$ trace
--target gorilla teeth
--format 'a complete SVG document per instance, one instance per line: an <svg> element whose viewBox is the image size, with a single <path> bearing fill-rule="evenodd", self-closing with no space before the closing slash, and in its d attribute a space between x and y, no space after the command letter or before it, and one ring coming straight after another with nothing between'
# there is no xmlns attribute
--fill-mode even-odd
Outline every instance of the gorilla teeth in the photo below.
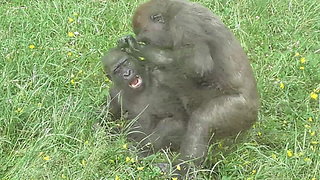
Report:
<svg viewBox="0 0 320 180"><path fill-rule="evenodd" d="M129 84L130 87L134 89L139 88L142 84L142 78L141 77L137 75Z"/></svg>

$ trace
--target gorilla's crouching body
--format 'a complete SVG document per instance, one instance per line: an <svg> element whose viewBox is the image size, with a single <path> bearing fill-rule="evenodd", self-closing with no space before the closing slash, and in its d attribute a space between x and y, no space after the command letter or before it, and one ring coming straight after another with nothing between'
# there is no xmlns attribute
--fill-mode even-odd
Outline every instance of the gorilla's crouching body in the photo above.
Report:
<svg viewBox="0 0 320 180"><path fill-rule="evenodd" d="M257 119L257 115L259 104L259 99L256 86L256 82L248 59L239 42L227 27L208 9L198 4L183 0L152 0L138 7L133 17L133 29L137 37L137 41L131 36L127 36L119 40L119 46L131 56L136 57L145 57L149 62L144 65L155 69L150 75L159 83L159 87L165 87L169 90L176 92L176 96L180 99L187 114L187 127L180 145L181 158L185 160L196 158L196 163L200 163L206 154L210 140L235 135L250 128ZM172 121L182 121L178 119L172 119ZM163 107L161 101L159 108ZM139 41L144 42L142 46Z"/></svg>
<svg viewBox="0 0 320 180"><path fill-rule="evenodd" d="M175 91L163 86L159 86L159 82L151 74L153 69L147 68L146 63L132 57L116 48L110 50L102 60L104 66L104 70L112 81L113 85L110 90L110 95L112 100L110 104L110 110L115 117L120 117L121 113L121 110L128 113L128 119L137 119L130 130L129 137L130 138L138 142L143 147L149 143L151 143L154 151L148 148L145 150L148 150L141 155L146 155L162 148L169 147L169 146L174 149L178 149L185 131L187 116L181 101L176 95Z"/></svg>

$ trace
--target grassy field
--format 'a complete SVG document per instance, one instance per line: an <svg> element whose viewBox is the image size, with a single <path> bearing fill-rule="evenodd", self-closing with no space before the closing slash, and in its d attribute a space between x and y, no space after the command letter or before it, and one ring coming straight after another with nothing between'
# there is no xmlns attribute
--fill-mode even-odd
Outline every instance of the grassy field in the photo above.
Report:
<svg viewBox="0 0 320 180"><path fill-rule="evenodd" d="M112 127L122 126L121 122L109 122L104 113L99 113L108 91L109 84L106 80L102 70L100 59L105 51L114 46L116 41L120 36L131 33L130 19L135 7L143 0L54 0L48 1L26 0L0 0L0 7L0 171L0 179L8 180L55 179L166 179L153 162L162 159L166 161L166 156L160 153L142 160L136 160L136 152L126 147L131 144L126 141L125 133L117 134L111 133ZM285 179L302 180L320 180L320 121L319 117L320 65L320 4L318 0L222 0L218 1L206 0L197 1L213 10L235 34L242 44L249 57L257 79L262 104L259 116L259 121L249 133L248 139L241 143L229 154L220 157L219 163L214 167L212 161L207 160L204 169L209 170L213 168L220 178L224 180ZM209 171L199 172L197 179L212 179ZM94 127L94 123L105 121L105 127Z"/></svg>

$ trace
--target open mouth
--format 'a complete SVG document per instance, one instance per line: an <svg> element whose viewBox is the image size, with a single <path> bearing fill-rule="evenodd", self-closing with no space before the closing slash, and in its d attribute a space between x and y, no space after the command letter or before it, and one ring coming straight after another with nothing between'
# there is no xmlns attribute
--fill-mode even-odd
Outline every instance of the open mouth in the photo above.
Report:
<svg viewBox="0 0 320 180"><path fill-rule="evenodd" d="M130 87L134 89L139 88L142 84L142 78L138 75L137 74L129 84L129 88Z"/></svg>

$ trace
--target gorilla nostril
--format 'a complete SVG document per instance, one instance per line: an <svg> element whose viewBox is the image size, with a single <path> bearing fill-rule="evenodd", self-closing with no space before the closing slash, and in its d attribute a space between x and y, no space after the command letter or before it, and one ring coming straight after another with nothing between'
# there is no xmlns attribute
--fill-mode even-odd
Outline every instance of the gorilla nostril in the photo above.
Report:
<svg viewBox="0 0 320 180"><path fill-rule="evenodd" d="M124 78L129 78L132 74L132 70L130 69L129 69L123 74Z"/></svg>

